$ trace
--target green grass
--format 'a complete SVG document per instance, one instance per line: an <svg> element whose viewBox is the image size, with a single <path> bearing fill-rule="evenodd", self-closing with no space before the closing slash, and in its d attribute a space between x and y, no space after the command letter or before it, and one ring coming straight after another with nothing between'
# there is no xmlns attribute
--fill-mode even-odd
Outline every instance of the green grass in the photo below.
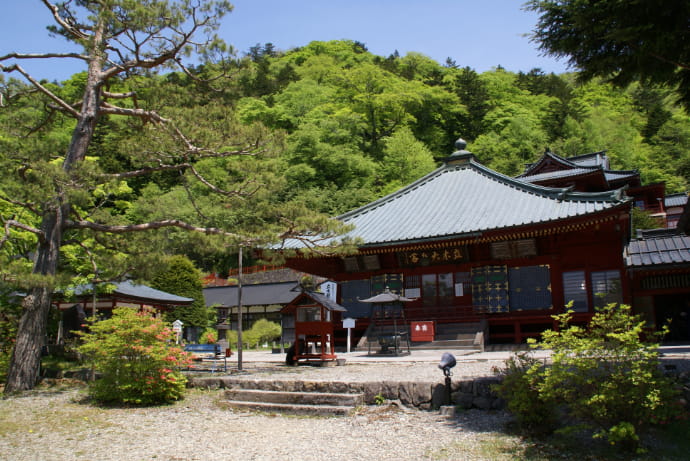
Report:
<svg viewBox="0 0 690 461"><path fill-rule="evenodd" d="M686 461L690 452L690 421L679 421L664 427L656 428L643 436L642 448L636 453L627 452L616 446L612 446L601 440L594 440L587 434L574 432L569 434L555 434L548 437L540 438L523 437L502 433L489 437L482 441L482 455L492 459L507 459L531 461L562 460L582 461L587 460L627 460L634 459L640 461Z"/></svg>
<svg viewBox="0 0 690 461"><path fill-rule="evenodd" d="M611 446L603 441L593 440L589 434L573 432L569 434L556 434L542 438L525 437L499 428L494 432L473 434L467 441L460 440L454 444L427 453L428 458L437 461L473 458L488 459L495 461L519 460L524 461L548 461L555 460L578 461L597 461L601 460L624 461L633 459L637 461L686 461L690 452L690 420L676 422L664 427L654 429L644 436L643 443L644 449L637 453L626 452L615 446Z"/></svg>
<svg viewBox="0 0 690 461"><path fill-rule="evenodd" d="M75 371L84 367L83 363L73 360L68 359L63 356L57 356L49 355L41 358L41 365L43 369L59 370L63 371Z"/></svg>

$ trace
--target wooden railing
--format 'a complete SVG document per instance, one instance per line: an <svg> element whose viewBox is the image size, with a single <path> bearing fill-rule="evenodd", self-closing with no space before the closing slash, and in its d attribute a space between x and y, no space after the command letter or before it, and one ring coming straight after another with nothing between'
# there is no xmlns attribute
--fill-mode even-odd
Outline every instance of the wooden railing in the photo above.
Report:
<svg viewBox="0 0 690 461"><path fill-rule="evenodd" d="M287 268L283 265L257 265L251 266L243 267L242 274L251 274L260 272L264 272L278 270ZM239 270L236 268L231 268L228 272L228 277L233 277L239 275Z"/></svg>

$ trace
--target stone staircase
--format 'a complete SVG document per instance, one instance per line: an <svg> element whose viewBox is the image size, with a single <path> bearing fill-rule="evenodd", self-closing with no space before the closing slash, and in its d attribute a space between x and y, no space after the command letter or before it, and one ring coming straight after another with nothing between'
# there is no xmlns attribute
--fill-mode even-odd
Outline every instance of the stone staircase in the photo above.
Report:
<svg viewBox="0 0 690 461"><path fill-rule="evenodd" d="M456 323L436 324L436 328L434 341L426 342L413 342L411 346L411 350L455 349L458 350L472 350L483 351L485 342L485 333L483 325L479 322L473 323Z"/></svg>
<svg viewBox="0 0 690 461"><path fill-rule="evenodd" d="M270 382L264 385L260 382L247 382L225 390L225 395L227 399L223 401L221 405L232 408L272 413L319 416L330 416L347 415L357 407L365 404L364 393L338 392L325 392L316 388L305 390L284 390L268 389L262 387L272 387Z"/></svg>

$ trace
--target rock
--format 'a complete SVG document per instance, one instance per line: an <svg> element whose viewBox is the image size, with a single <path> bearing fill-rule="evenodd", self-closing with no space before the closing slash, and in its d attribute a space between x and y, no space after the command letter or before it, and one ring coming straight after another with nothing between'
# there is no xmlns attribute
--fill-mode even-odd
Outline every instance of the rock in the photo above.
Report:
<svg viewBox="0 0 690 461"><path fill-rule="evenodd" d="M455 404L464 409L470 409L473 405L474 395L470 393L465 393L459 392L453 395L453 400Z"/></svg>
<svg viewBox="0 0 690 461"><path fill-rule="evenodd" d="M490 398L485 396L479 396L474 398L472 402L472 406L478 408L482 410L488 410L492 408L493 401L494 400Z"/></svg>

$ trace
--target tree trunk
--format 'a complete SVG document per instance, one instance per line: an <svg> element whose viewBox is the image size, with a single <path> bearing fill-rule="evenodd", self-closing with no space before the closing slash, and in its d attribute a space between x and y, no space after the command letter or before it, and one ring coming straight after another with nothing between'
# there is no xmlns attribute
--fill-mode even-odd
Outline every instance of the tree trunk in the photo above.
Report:
<svg viewBox="0 0 690 461"><path fill-rule="evenodd" d="M11 359L4 393L8 393L32 389L37 382L40 369L41 350L45 341L48 315L52 301L53 284L52 276L56 275L65 223L71 210L70 204L64 200L65 194L57 184L53 201L45 206L41 230L43 234L37 248L33 273L46 276L46 281L39 286L32 288L23 302L23 310L17 333L17 339ZM63 164L63 170L68 174L83 161L94 134L100 108L102 80L102 64L99 53L92 53L85 90L82 99L81 110ZM96 43L100 43L102 30L96 32Z"/></svg>
<svg viewBox="0 0 690 461"><path fill-rule="evenodd" d="M32 288L22 303L23 310L18 328L16 341L10 363L4 392L8 393L32 389L37 381L40 368L41 350L45 340L48 314L51 306L53 286L52 280L48 279L39 286ZM61 241L65 206L55 211L44 214L42 230L45 236L37 248L37 257L34 266L34 273L44 275L49 277L55 275L57 266Z"/></svg>

